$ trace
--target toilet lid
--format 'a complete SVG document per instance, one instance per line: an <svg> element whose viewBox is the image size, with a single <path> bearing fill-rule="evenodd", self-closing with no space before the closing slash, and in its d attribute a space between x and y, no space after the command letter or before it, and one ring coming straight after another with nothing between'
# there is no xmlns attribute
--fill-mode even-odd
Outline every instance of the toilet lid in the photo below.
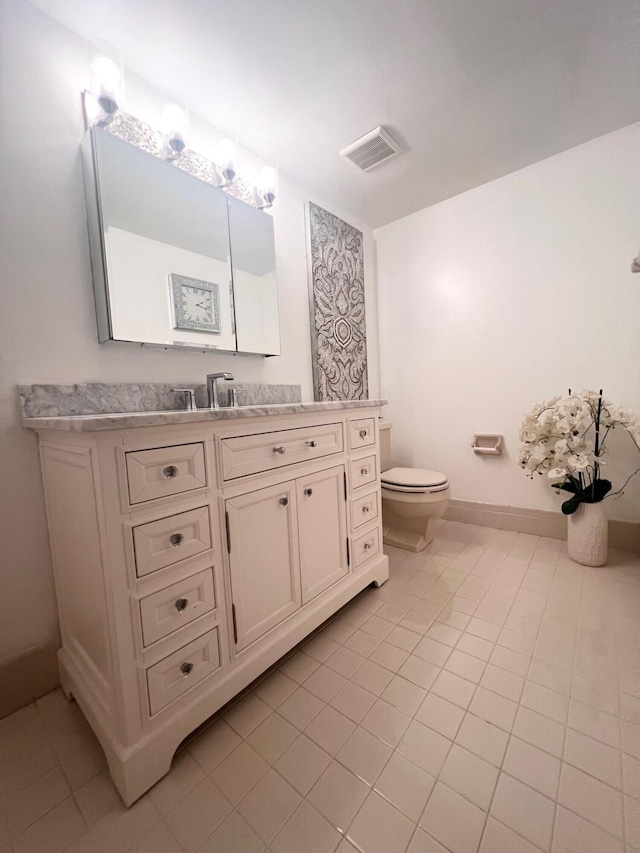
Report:
<svg viewBox="0 0 640 853"><path fill-rule="evenodd" d="M399 487L403 489L411 489L422 490L437 487L441 487L448 484L447 478L443 473L429 469L407 468L395 467L383 472L381 476L381 482L386 485Z"/></svg>

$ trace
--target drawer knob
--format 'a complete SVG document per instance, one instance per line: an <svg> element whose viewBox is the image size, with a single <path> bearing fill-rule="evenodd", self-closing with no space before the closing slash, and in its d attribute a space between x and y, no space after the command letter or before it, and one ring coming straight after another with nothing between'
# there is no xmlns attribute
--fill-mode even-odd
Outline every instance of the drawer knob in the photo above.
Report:
<svg viewBox="0 0 640 853"><path fill-rule="evenodd" d="M304 494L307 498L308 497L312 496L313 492L311 488L308 488L304 489Z"/></svg>
<svg viewBox="0 0 640 853"><path fill-rule="evenodd" d="M363 547L364 551L369 551L373 545L369 542L366 543L365 542Z"/></svg>
<svg viewBox="0 0 640 853"><path fill-rule="evenodd" d="M176 547L182 545L184 541L184 535L180 533L175 533L170 536L170 542L172 546Z"/></svg>
<svg viewBox="0 0 640 853"><path fill-rule="evenodd" d="M315 440L311 440L305 442L306 445L312 448L314 448L317 446L317 442Z"/></svg>
<svg viewBox="0 0 640 853"><path fill-rule="evenodd" d="M180 613L184 612L187 608L189 603L188 599L184 598L179 598L175 603L176 610Z"/></svg>
<svg viewBox="0 0 640 853"><path fill-rule="evenodd" d="M360 470L360 474L365 477L368 473L368 468L365 467Z"/></svg>
<svg viewBox="0 0 640 853"><path fill-rule="evenodd" d="M192 672L194 667L193 663L189 662L185 662L180 666L180 670L185 678Z"/></svg>
<svg viewBox="0 0 640 853"><path fill-rule="evenodd" d="M174 465L169 465L163 469L163 474L166 478L171 479L175 477L178 473L178 468Z"/></svg>
<svg viewBox="0 0 640 853"><path fill-rule="evenodd" d="M367 429L361 429L359 432L360 437L363 439L367 436L368 432Z"/></svg>
<svg viewBox="0 0 640 853"><path fill-rule="evenodd" d="M366 514L370 512L370 506L368 505L366 505L362 507L362 510L363 514Z"/></svg>
<svg viewBox="0 0 640 853"><path fill-rule="evenodd" d="M282 446L278 446L280 447L274 447L273 450L274 453L283 454L286 452L286 448Z"/></svg>
<svg viewBox="0 0 640 853"><path fill-rule="evenodd" d="M289 500L287 497L284 497L280 498L279 502L281 506L286 507L288 506Z"/></svg>

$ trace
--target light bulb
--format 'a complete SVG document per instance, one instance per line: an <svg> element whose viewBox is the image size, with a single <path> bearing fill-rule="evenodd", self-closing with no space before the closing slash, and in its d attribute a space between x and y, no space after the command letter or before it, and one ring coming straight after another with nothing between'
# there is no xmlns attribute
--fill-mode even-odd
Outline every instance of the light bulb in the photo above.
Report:
<svg viewBox="0 0 640 853"><path fill-rule="evenodd" d="M171 155L178 156L183 152L186 146L186 138L188 134L188 117L186 111L176 104L168 104L163 111L161 123L162 135Z"/></svg>
<svg viewBox="0 0 640 853"><path fill-rule="evenodd" d="M121 71L116 62L108 56L98 54L93 61L90 68L90 88L103 112L109 116L114 116L121 107L122 93L122 76Z"/></svg>
<svg viewBox="0 0 640 853"><path fill-rule="evenodd" d="M227 182L232 182L236 176L237 172L236 164L237 154L237 145L233 138L225 136L220 139L217 147L216 164L222 177Z"/></svg>
<svg viewBox="0 0 640 853"><path fill-rule="evenodd" d="M277 194L278 184L278 178L277 161L272 157L264 155L259 158L257 171L256 188L260 197L264 202L264 207L271 207L275 200Z"/></svg>

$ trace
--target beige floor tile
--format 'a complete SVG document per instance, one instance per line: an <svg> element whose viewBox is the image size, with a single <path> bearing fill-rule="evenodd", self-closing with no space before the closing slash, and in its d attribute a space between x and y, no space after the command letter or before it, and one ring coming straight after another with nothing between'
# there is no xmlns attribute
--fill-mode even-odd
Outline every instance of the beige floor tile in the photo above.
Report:
<svg viewBox="0 0 640 853"><path fill-rule="evenodd" d="M469 709L472 713L505 730L510 731L514 722L518 705L514 702L506 698L492 692L480 686L477 690L469 707Z"/></svg>
<svg viewBox="0 0 640 853"><path fill-rule="evenodd" d="M451 740L455 737L465 714L463 709L432 693L429 693L415 715L415 719L431 728Z"/></svg>
<svg viewBox="0 0 640 853"><path fill-rule="evenodd" d="M627 796L624 799L625 833L627 843L631 845L636 850L640 849L640 802L634 798Z"/></svg>
<svg viewBox="0 0 640 853"><path fill-rule="evenodd" d="M460 651L477 658L482 661L488 661L495 647L494 643L469 633L464 633L456 646L456 650Z"/></svg>
<svg viewBox="0 0 640 853"><path fill-rule="evenodd" d="M342 675L325 665L322 665L306 679L304 683L304 689L310 692L324 702L328 702L346 683L347 679Z"/></svg>
<svg viewBox="0 0 640 853"><path fill-rule="evenodd" d="M562 723L566 723L568 713L569 701L568 697L562 694L528 680L525 684L521 700L522 705L543 715Z"/></svg>
<svg viewBox="0 0 640 853"><path fill-rule="evenodd" d="M0 765L12 760L25 753L28 748L35 743L45 743L47 736L43 719L35 704L32 704L0 720Z"/></svg>
<svg viewBox="0 0 640 853"><path fill-rule="evenodd" d="M186 853L194 853L232 811L232 805L211 778L206 778L201 783L166 814L165 820L171 831Z"/></svg>
<svg viewBox="0 0 640 853"><path fill-rule="evenodd" d="M291 745L275 764L275 768L301 795L306 796L315 783L320 777L331 761L331 756L310 739L303 734Z"/></svg>
<svg viewBox="0 0 640 853"><path fill-rule="evenodd" d="M422 813L435 783L435 778L423 770L411 761L396 752L392 756L375 784L375 790L391 803L416 824Z"/></svg>
<svg viewBox="0 0 640 853"><path fill-rule="evenodd" d="M327 706L320 713L309 725L305 730L305 734L333 757L337 753L355 730L356 724L332 707Z"/></svg>
<svg viewBox="0 0 640 853"><path fill-rule="evenodd" d="M533 655L536 641L535 637L510 628L505 627L500 631L497 643L499 645L529 656Z"/></svg>
<svg viewBox="0 0 640 853"><path fill-rule="evenodd" d="M336 757L339 762L370 786L374 784L392 753L392 749L368 731L358 727L340 751Z"/></svg>
<svg viewBox="0 0 640 853"><path fill-rule="evenodd" d="M95 778L75 791L75 798L87 826L91 826L115 807L119 803L120 798L109 776L105 774L98 774ZM165 784L165 788L181 789L183 785L186 793L205 776L202 771L191 756L186 752L182 752L174 761L174 773L170 774L171 782ZM191 772L186 772L184 768L185 763L190 767ZM170 806L164 809L157 809L162 815ZM159 807L149 791L154 806ZM162 786L164 779L154 787ZM186 782L188 777L193 782Z"/></svg>
<svg viewBox="0 0 640 853"><path fill-rule="evenodd" d="M500 635L500 626L499 626L480 618L475 614L466 628L466 632L490 642L495 643Z"/></svg>
<svg viewBox="0 0 640 853"><path fill-rule="evenodd" d="M431 689L433 693L443 698L464 709L468 708L476 691L476 684L446 670L442 670L436 679Z"/></svg>
<svg viewBox="0 0 640 853"><path fill-rule="evenodd" d="M624 853L624 846L621 840L617 839L560 805L557 808L552 849L552 853Z"/></svg>
<svg viewBox="0 0 640 853"><path fill-rule="evenodd" d="M271 707L257 696L251 693L245 696L228 711L224 716L225 721L231 726L241 738L246 738L271 712Z"/></svg>
<svg viewBox="0 0 640 853"><path fill-rule="evenodd" d="M396 750L431 775L437 777L446 759L448 752L452 745L451 741L414 719L409 726L397 749Z"/></svg>
<svg viewBox="0 0 640 853"><path fill-rule="evenodd" d="M509 743L502 770L537 791L554 800L556 799L559 781L561 763L559 759L524 741L512 736Z"/></svg>
<svg viewBox="0 0 640 853"><path fill-rule="evenodd" d="M341 646L326 660L325 666L346 678L350 678L353 674L366 659L365 657L348 648ZM306 682L305 686L309 689Z"/></svg>
<svg viewBox="0 0 640 853"><path fill-rule="evenodd" d="M386 744L394 748L396 747L411 721L411 717L383 700L378 698L361 722L361 726Z"/></svg>
<svg viewBox="0 0 640 853"><path fill-rule="evenodd" d="M211 726L198 735L188 746L188 750L205 772L210 772L234 750L242 742L239 736L224 720L219 719Z"/></svg>
<svg viewBox="0 0 640 853"><path fill-rule="evenodd" d="M90 829L90 836L98 853L113 853L113 851L125 850L151 830L159 821L160 817L148 796L144 796L127 809L121 802Z"/></svg>
<svg viewBox="0 0 640 853"><path fill-rule="evenodd" d="M166 824L162 822L155 825L144 837L137 841L128 849L126 853L182 853L180 846Z"/></svg>
<svg viewBox="0 0 640 853"><path fill-rule="evenodd" d="M407 853L450 853L442 845L431 836L418 827L415 832L410 844L407 849Z"/></svg>
<svg viewBox="0 0 640 853"><path fill-rule="evenodd" d="M381 699L410 715L413 716L426 696L426 691L412 682L404 678L400 675L396 675L382 693Z"/></svg>
<svg viewBox="0 0 640 853"><path fill-rule="evenodd" d="M409 652L384 640L371 654L369 659L392 672L397 672L409 655Z"/></svg>
<svg viewBox="0 0 640 853"><path fill-rule="evenodd" d="M444 665L444 669L453 673L467 680L477 684L481 679L486 666L485 662L476 657L461 651L457 648L451 654Z"/></svg>
<svg viewBox="0 0 640 853"><path fill-rule="evenodd" d="M467 713L455 738L455 742L497 767L501 767L509 738L507 733L498 727L471 713Z"/></svg>
<svg viewBox="0 0 640 853"><path fill-rule="evenodd" d="M599 709L605 712L616 715L619 710L619 696L618 691L605 685L579 675L574 675L572 685L571 694L575 699Z"/></svg>
<svg viewBox="0 0 640 853"><path fill-rule="evenodd" d="M458 629L436 622L431 627L427 632L426 636L430 639L448 646L454 647L462 636L462 632Z"/></svg>
<svg viewBox="0 0 640 853"><path fill-rule="evenodd" d="M352 681L375 695L379 696L393 677L393 672L381 665L375 662L371 659L367 659L358 669L351 678Z"/></svg>
<svg viewBox="0 0 640 853"><path fill-rule="evenodd" d="M17 835L13 841L13 850L17 853L58 853L77 839L83 834L86 826L73 797L68 797ZM101 853L104 848L96 848ZM87 845L87 851L91 850Z"/></svg>
<svg viewBox="0 0 640 853"><path fill-rule="evenodd" d="M305 681L320 664L315 659L308 655L303 651L298 651L281 664L279 668L285 675L299 684Z"/></svg>
<svg viewBox="0 0 640 853"><path fill-rule="evenodd" d="M322 709L326 704L301 686L296 691L289 696L278 708L278 713L299 729L303 730Z"/></svg>
<svg viewBox="0 0 640 853"><path fill-rule="evenodd" d="M606 832L620 838L623 836L623 813L622 796L618 791L575 768L565 763L562 767L560 785L558 795L558 802L595 824Z"/></svg>
<svg viewBox="0 0 640 853"><path fill-rule="evenodd" d="M563 724L532 710L520 706L518 710L515 723L513 727L513 734L533 745L557 757L562 758L565 738L566 728Z"/></svg>
<svg viewBox="0 0 640 853"><path fill-rule="evenodd" d="M421 634L398 625L386 636L385 642L390 644L410 653L416 648L421 639Z"/></svg>
<svg viewBox="0 0 640 853"><path fill-rule="evenodd" d="M331 706L356 723L360 723L376 700L376 696L353 682L348 681L329 702Z"/></svg>
<svg viewBox="0 0 640 853"><path fill-rule="evenodd" d="M485 688L515 702L519 701L524 685L524 680L523 678L497 666L490 663L487 666L480 683Z"/></svg>
<svg viewBox="0 0 640 853"><path fill-rule="evenodd" d="M620 723L618 717L607 713L584 703L572 699L569 714L569 727L615 748L620 748Z"/></svg>
<svg viewBox="0 0 640 853"><path fill-rule="evenodd" d="M52 742L60 763L71 788L75 790L90 780L100 772L107 772L107 766L103 751L88 724L83 718L81 722L73 724L56 732Z"/></svg>
<svg viewBox="0 0 640 853"><path fill-rule="evenodd" d="M37 739L34 743L26 741L20 755L0 765L0 799L6 798L35 781L58 764L58 759L51 745L45 740Z"/></svg>
<svg viewBox="0 0 640 853"><path fill-rule="evenodd" d="M203 844L197 853L241 853L262 853L265 845L236 810L224 820L216 830ZM156 853L150 849L149 853Z"/></svg>
<svg viewBox="0 0 640 853"><path fill-rule="evenodd" d="M16 835L68 797L71 792L70 788L60 767L56 766L41 777L7 798L3 805L10 831Z"/></svg>
<svg viewBox="0 0 640 853"><path fill-rule="evenodd" d="M496 645L490 659L490 663L495 666L508 671L519 677L525 677L529 669L531 662L531 657L520 652L513 650L501 645Z"/></svg>
<svg viewBox="0 0 640 853"><path fill-rule="evenodd" d="M489 815L485 829L479 851L479 853L539 853L540 848L535 847L522 837ZM580 853L587 853L585 849Z"/></svg>
<svg viewBox="0 0 640 853"><path fill-rule="evenodd" d="M411 655L399 669L399 675L407 679L425 690L429 690L440 672L441 668L421 658L417 655Z"/></svg>
<svg viewBox="0 0 640 853"><path fill-rule="evenodd" d="M380 617L378 608L373 616L372 616L361 625L361 630L374 636L380 639L384 639L394 627L394 623L390 621Z"/></svg>
<svg viewBox="0 0 640 853"><path fill-rule="evenodd" d="M368 657L380 643L380 639L359 629L345 641L343 647L351 650L363 657Z"/></svg>
<svg viewBox="0 0 640 853"><path fill-rule="evenodd" d="M427 637L422 638L413 651L414 655L438 667L442 667L452 652L452 647Z"/></svg>
<svg viewBox="0 0 640 853"><path fill-rule="evenodd" d="M375 792L371 792L348 831L347 837L358 849L367 851L367 853L404 853L414 831L414 823Z"/></svg>
<svg viewBox="0 0 640 853"><path fill-rule="evenodd" d="M438 781L420 820L420 826L428 833L453 853L476 853L481 839L486 817L485 812L443 784Z"/></svg>
<svg viewBox="0 0 640 853"><path fill-rule="evenodd" d="M216 767L211 776L226 798L230 800L232 804L236 805L267 771L270 766L249 745L243 742L226 758Z"/></svg>
<svg viewBox="0 0 640 853"><path fill-rule="evenodd" d="M273 713L251 733L246 742L266 761L273 764L299 735L299 730L277 713Z"/></svg>
<svg viewBox="0 0 640 853"><path fill-rule="evenodd" d="M369 793L369 786L362 781L337 761L333 761L313 787L306 798L330 823L330 824L344 834Z"/></svg>
<svg viewBox="0 0 640 853"><path fill-rule="evenodd" d="M316 635L304 645L304 652L321 663L325 662L340 646L339 644L321 634Z"/></svg>
<svg viewBox="0 0 640 853"><path fill-rule="evenodd" d="M640 761L628 755L622 754L623 778L623 785L624 793L640 800Z"/></svg>
<svg viewBox="0 0 640 853"><path fill-rule="evenodd" d="M489 809L499 773L497 768L458 745L454 743L448 755L439 777L440 781L485 811Z"/></svg>
<svg viewBox="0 0 640 853"><path fill-rule="evenodd" d="M305 800L288 821L273 841L270 849L275 853L299 853L303 850L307 853L333 853L341 839L340 835L320 813Z"/></svg>
<svg viewBox="0 0 640 853"><path fill-rule="evenodd" d="M568 670L557 667L539 660L533 660L528 675L528 679L556 691L567 695L571 695L572 673Z"/></svg>
<svg viewBox="0 0 640 853"><path fill-rule="evenodd" d="M278 773L274 770L270 770L252 789L238 805L237 810L261 839L268 844L301 802L303 797Z"/></svg>
<svg viewBox="0 0 640 853"><path fill-rule="evenodd" d="M543 850L548 851L550 847L555 810L554 802L504 773L501 773L498 782L491 807L491 815L520 835Z"/></svg>
<svg viewBox="0 0 640 853"><path fill-rule="evenodd" d="M285 675L283 672L275 671L254 688L255 695L269 706L274 709L292 693L297 688L297 681Z"/></svg>
<svg viewBox="0 0 640 853"><path fill-rule="evenodd" d="M564 760L568 763L612 786L619 789L622 787L621 754L619 750L614 749L579 732L568 728L566 737L564 753Z"/></svg>
<svg viewBox="0 0 640 853"><path fill-rule="evenodd" d="M622 748L624 752L636 758L640 759L640 726L630 722L624 719L621 726L622 730Z"/></svg>

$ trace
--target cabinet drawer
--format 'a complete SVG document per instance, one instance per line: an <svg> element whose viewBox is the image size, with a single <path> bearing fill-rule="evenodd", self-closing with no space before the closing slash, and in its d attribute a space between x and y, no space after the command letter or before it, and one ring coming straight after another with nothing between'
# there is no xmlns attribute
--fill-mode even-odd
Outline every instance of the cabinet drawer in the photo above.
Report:
<svg viewBox="0 0 640 853"><path fill-rule="evenodd" d="M352 500L351 505L351 516L352 528L355 530L368 522L375 520L379 516L378 501L378 492L372 492L361 497Z"/></svg>
<svg viewBox="0 0 640 853"><path fill-rule="evenodd" d="M376 457L372 455L358 460L353 460L349 463L350 471L350 480L352 489L377 481Z"/></svg>
<svg viewBox="0 0 640 853"><path fill-rule="evenodd" d="M146 670L150 712L153 715L220 668L220 654L218 629L215 628Z"/></svg>
<svg viewBox="0 0 640 853"><path fill-rule="evenodd" d="M223 471L223 479L228 480L275 469L341 452L343 448L343 436L342 423L330 424L221 439Z"/></svg>
<svg viewBox="0 0 640 853"><path fill-rule="evenodd" d="M143 644L147 646L166 636L216 607L213 576L213 569L208 569L143 598L139 601L143 640Z"/></svg>
<svg viewBox="0 0 640 853"><path fill-rule="evenodd" d="M359 567L372 557L378 554L380 549L380 541L379 528L375 529L353 541L354 559L354 567L357 568Z"/></svg>
<svg viewBox="0 0 640 853"><path fill-rule="evenodd" d="M373 418L351 420L349 423L349 447L351 451L375 444L375 422Z"/></svg>
<svg viewBox="0 0 640 853"><path fill-rule="evenodd" d="M126 453L126 465L129 499L131 504L136 504L197 489L207 485L203 443L190 444L136 451Z"/></svg>
<svg viewBox="0 0 640 853"><path fill-rule="evenodd" d="M208 508L203 507L173 515L169 517L146 523L133 528L133 535L136 570L136 576L142 577L160 569L201 553L211 548L211 535Z"/></svg>

